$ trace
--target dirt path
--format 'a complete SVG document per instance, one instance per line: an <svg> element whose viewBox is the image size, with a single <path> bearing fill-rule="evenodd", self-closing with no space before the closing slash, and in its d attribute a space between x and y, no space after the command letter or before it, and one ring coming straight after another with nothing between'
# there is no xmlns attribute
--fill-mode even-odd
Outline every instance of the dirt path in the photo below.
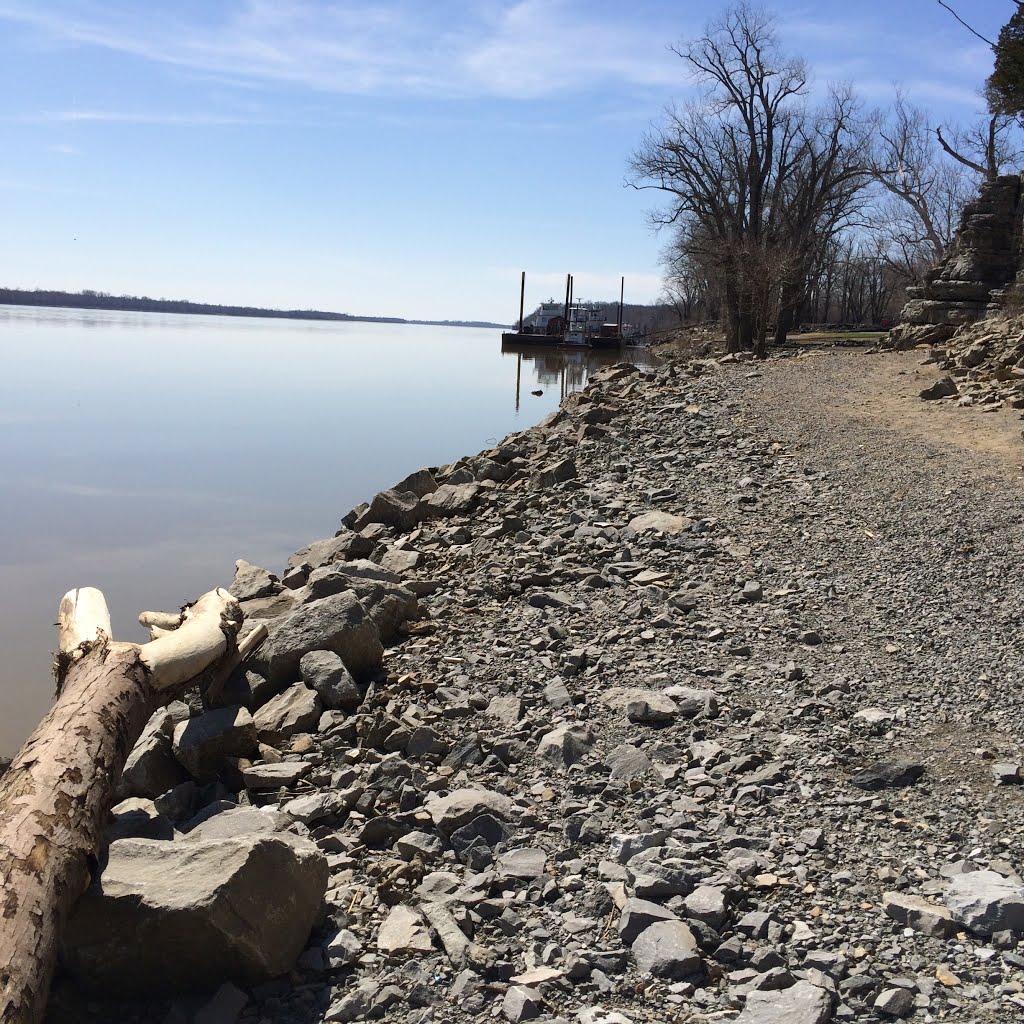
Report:
<svg viewBox="0 0 1024 1024"><path fill-rule="evenodd" d="M934 365L923 365L920 352L866 354L861 350L827 348L766 369L766 380L785 378L784 391L792 393L802 392L805 400L832 410L833 416L845 417L921 441L935 443L951 450L985 456L985 467L998 472L1000 467L1017 477L1024 467L1021 412L1009 408L987 413L976 407L963 408L948 400L926 402L919 399L919 392L943 375Z"/></svg>

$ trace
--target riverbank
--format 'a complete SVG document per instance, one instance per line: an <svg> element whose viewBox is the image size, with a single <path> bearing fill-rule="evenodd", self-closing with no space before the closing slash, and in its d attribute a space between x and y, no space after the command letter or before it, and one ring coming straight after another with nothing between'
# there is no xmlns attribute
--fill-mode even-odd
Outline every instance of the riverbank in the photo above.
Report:
<svg viewBox="0 0 1024 1024"><path fill-rule="evenodd" d="M224 815L238 802L276 810L266 821L310 839L328 857L327 909L290 976L205 996L120 1003L58 987L54 1019L282 1021L486 1021L498 1010L503 1021L711 1021L814 1022L850 1019L1005 1021L1021 1013L1024 890L1020 890L1022 677L1013 637L1021 600L1020 453L1008 443L981 443L1011 428L995 415L928 430L899 404L929 374L911 357L827 352L759 365L691 361L642 372L624 366L603 370L547 420L478 456L413 476L351 517L340 534L299 551L277 577L243 565L236 584L250 623L267 621L272 638L226 698L253 706L222 733L249 737L211 781L133 807L120 828L193 830L203 802ZM301 657L333 645L355 680L347 676ZM170 751L174 724L153 746ZM180 724L199 707L172 709ZM124 944L123 970L138 952ZM375 647L366 617L387 646ZM352 628L339 640L342 611Z"/></svg>

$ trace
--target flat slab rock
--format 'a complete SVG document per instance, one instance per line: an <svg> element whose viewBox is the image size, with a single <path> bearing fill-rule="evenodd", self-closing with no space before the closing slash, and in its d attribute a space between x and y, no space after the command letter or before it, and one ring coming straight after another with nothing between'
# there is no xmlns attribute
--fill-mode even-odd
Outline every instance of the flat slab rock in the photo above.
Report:
<svg viewBox="0 0 1024 1024"><path fill-rule="evenodd" d="M424 953L432 951L432 942L419 913L413 908L403 905L393 907L379 930L377 941L378 950L387 954L403 954Z"/></svg>
<svg viewBox="0 0 1024 1024"><path fill-rule="evenodd" d="M629 521L628 526L637 532L655 531L667 534L674 535L687 532L692 525L692 520L684 516L675 515L659 510L653 510L639 515Z"/></svg>
<svg viewBox="0 0 1024 1024"><path fill-rule="evenodd" d="M867 791L875 791L886 788L901 788L915 784L923 776L925 769L923 764L904 761L883 761L867 767L855 773L850 779L851 785Z"/></svg>
<svg viewBox="0 0 1024 1024"><path fill-rule="evenodd" d="M946 905L954 920L978 935L987 936L999 931L1010 930L1019 934L1024 933L1024 885L990 870L984 870L955 876L948 882L944 898Z"/></svg>
<svg viewBox="0 0 1024 1024"><path fill-rule="evenodd" d="M508 819L513 806L510 798L494 791L475 788L466 788L454 791L444 796L429 795L425 807L436 827L447 835L480 815L489 814L501 819Z"/></svg>
<svg viewBox="0 0 1024 1024"><path fill-rule="evenodd" d="M923 897L896 892L884 892L882 906L885 914L894 920L925 934L942 938L954 935L957 929L949 910L945 907L930 903Z"/></svg>
<svg viewBox="0 0 1024 1024"><path fill-rule="evenodd" d="M831 998L826 991L805 981L799 981L790 988L780 991L754 991L749 994L744 1010L735 1020L734 1024L824 1024L832 1019Z"/></svg>

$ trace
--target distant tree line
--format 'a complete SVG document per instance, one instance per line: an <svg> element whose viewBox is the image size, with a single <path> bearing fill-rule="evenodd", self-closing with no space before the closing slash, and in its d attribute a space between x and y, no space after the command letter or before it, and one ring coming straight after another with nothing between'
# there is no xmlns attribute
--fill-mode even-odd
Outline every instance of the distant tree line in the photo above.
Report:
<svg viewBox="0 0 1024 1024"><path fill-rule="evenodd" d="M666 201L650 214L654 227L668 230L662 260L665 271L665 301L682 321L718 319L730 350L752 349L759 356L799 324L879 325L897 319L906 289L942 259L954 237L963 207L984 179L992 179L1021 160L1013 143L1024 98L1024 10L1015 14L993 48L998 60L985 95L987 110L971 125L959 128L940 124L898 91L890 111L866 111L849 86L829 86L817 107L809 103L809 73L804 62L783 52L770 14L739 1L708 25L704 35L674 48L699 91L695 99L667 108L662 121L647 134L630 160L628 185L660 192Z"/></svg>
<svg viewBox="0 0 1024 1024"><path fill-rule="evenodd" d="M413 320L391 317L366 316L316 310L285 310L233 305L199 303L186 300L153 299L145 296L117 296L94 290L71 292L53 290L0 288L0 304L183 314L194 314L329 321L343 321L478 327L499 327L503 325L488 322L449 320L441 321Z"/></svg>

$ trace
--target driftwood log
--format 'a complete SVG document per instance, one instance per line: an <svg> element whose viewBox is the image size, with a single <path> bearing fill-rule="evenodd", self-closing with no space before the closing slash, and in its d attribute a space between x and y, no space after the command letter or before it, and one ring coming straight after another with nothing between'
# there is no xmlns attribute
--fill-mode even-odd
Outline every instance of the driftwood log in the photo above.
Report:
<svg viewBox="0 0 1024 1024"><path fill-rule="evenodd" d="M85 588L69 592L60 603L56 702L0 779L0 1019L6 1024L35 1024L43 1018L62 928L76 901L88 886L96 869L99 843L124 765L151 714L200 678L216 685L238 662L243 654L235 641L242 617L236 599L224 589L212 590L179 614L145 613L139 618L155 639L143 645L113 641L107 604L99 590Z"/></svg>

